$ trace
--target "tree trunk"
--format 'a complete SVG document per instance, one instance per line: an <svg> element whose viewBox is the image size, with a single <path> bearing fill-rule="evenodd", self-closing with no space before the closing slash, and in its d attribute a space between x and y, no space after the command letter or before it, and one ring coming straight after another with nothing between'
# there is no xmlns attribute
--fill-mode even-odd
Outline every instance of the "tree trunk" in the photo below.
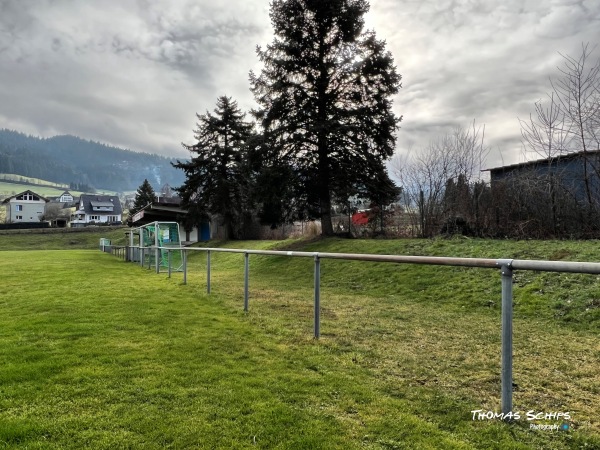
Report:
<svg viewBox="0 0 600 450"><path fill-rule="evenodd" d="M318 128L317 135L318 167L318 189L322 235L325 236L330 236L334 235L331 213L330 180L330 172L328 150L327 127L327 87L329 83L329 78L325 61L325 36L326 32L322 23L319 29L319 77L317 81L317 124Z"/></svg>
<svg viewBox="0 0 600 450"><path fill-rule="evenodd" d="M426 237L425 222L425 211L424 198L424 194L423 190L420 190L419 195L419 210L420 216L421 236L422 238Z"/></svg>
<svg viewBox="0 0 600 450"><path fill-rule="evenodd" d="M334 232L332 224L331 209L331 204L328 198L326 199L321 199L321 220L322 236L333 236Z"/></svg>
<svg viewBox="0 0 600 450"><path fill-rule="evenodd" d="M318 163L318 188L322 235L325 236L330 236L334 235L331 213L331 202L329 184L329 164L326 143L324 137L320 137L319 142L318 154L319 158Z"/></svg>

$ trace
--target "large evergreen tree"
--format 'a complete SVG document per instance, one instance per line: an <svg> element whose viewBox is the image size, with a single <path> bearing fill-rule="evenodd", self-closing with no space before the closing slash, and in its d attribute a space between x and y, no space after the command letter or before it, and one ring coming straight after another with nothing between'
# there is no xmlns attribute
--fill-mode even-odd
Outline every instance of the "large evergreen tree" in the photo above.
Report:
<svg viewBox="0 0 600 450"><path fill-rule="evenodd" d="M252 134L252 124L244 121L245 116L238 107L237 103L229 97L220 96L213 115L207 111L204 115L197 115L198 123L195 131L196 145L182 145L192 153L191 161L184 162L178 161L174 166L184 171L186 176L184 184L177 189L181 197L183 206L188 210L187 219L187 227L196 224L212 215L216 215L220 217L229 237L236 238L242 234L242 227L247 215L249 206L249 176L247 168L246 145Z"/></svg>
<svg viewBox="0 0 600 450"><path fill-rule="evenodd" d="M395 143L395 131L400 120L392 111L392 97L400 88L400 77L396 71L391 54L385 50L385 43L377 39L373 31L363 31L363 17L370 7L365 0L272 0L270 14L275 36L274 41L263 50L258 48L258 55L264 66L260 75L250 73L251 88L260 107L254 113L262 125L269 144L264 147L267 161L275 160L274 166L287 166L294 171L303 194L303 209L321 218L323 235L333 234L331 215L332 198L347 198L368 184L370 195L380 178L387 192L391 182L385 167L385 160L393 154Z"/></svg>

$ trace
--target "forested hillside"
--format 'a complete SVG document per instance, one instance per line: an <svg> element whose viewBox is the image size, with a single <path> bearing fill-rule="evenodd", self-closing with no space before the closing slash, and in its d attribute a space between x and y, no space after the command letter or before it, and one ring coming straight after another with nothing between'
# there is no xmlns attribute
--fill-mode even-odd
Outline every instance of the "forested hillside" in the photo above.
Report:
<svg viewBox="0 0 600 450"><path fill-rule="evenodd" d="M135 190L146 177L156 189L168 182L172 187L181 185L184 179L183 172L170 166L173 159L151 154L135 152L118 148L68 135L45 138L30 136L12 130L2 129L0 133L0 173L9 173L38 178L60 183L91 186L97 189L108 189L118 191Z"/></svg>

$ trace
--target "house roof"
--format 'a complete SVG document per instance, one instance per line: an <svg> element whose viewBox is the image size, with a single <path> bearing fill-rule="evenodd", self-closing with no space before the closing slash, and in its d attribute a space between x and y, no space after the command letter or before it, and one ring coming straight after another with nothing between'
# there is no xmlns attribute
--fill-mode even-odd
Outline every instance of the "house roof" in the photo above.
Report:
<svg viewBox="0 0 600 450"><path fill-rule="evenodd" d="M49 202L50 200L30 190L27 190L20 193L14 195L5 199L2 203L7 203L11 200L24 194L29 193L38 197L42 200L46 202Z"/></svg>
<svg viewBox="0 0 600 450"><path fill-rule="evenodd" d="M79 198L75 197L71 194L69 194L73 199L72 201L66 202L62 202L60 201L61 197L66 194L62 193L64 194L62 194L58 196L48 196L49 201L56 203L63 203L66 205L77 206L79 203Z"/></svg>
<svg viewBox="0 0 600 450"><path fill-rule="evenodd" d="M352 215L352 223L355 225L360 226L367 225L369 221L368 214L365 212L357 212Z"/></svg>
<svg viewBox="0 0 600 450"><path fill-rule="evenodd" d="M187 210L181 208L179 198L160 198L142 208L138 213L133 216L135 227L156 221L176 221L182 215L187 214Z"/></svg>
<svg viewBox="0 0 600 450"><path fill-rule="evenodd" d="M80 202L79 204L83 203L83 208L86 214L91 214L108 213L111 215L122 215L122 210L120 201L117 196L83 194L80 198ZM113 211L95 211L93 206L113 206Z"/></svg>
<svg viewBox="0 0 600 450"><path fill-rule="evenodd" d="M485 169L480 170L483 172L487 171L491 172L494 171L498 171L511 170L517 168L534 167L542 163L555 162L560 160L563 161L574 159L586 155L600 155L600 150L591 151L583 152L584 151L570 153L559 155L549 158L545 158L508 165Z"/></svg>
<svg viewBox="0 0 600 450"><path fill-rule="evenodd" d="M114 203L110 201L95 201L93 200L89 202L92 206L93 207L114 207Z"/></svg>

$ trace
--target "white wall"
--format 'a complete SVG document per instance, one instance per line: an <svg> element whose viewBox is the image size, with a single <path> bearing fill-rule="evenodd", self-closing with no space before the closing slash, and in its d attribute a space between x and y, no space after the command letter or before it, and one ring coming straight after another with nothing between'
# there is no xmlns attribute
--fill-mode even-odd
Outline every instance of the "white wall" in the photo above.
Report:
<svg viewBox="0 0 600 450"><path fill-rule="evenodd" d="M44 214L45 201L27 201L12 199L8 205L7 221L11 223L26 222L40 222L40 216ZM22 205L22 211L17 211L17 205Z"/></svg>

